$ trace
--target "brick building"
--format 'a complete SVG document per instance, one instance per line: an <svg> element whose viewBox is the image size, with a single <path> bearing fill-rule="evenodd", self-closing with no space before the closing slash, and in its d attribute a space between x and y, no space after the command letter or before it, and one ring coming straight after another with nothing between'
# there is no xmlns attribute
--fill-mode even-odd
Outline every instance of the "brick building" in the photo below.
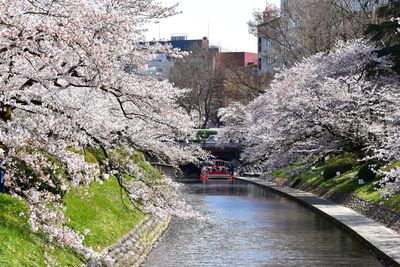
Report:
<svg viewBox="0 0 400 267"><path fill-rule="evenodd" d="M233 69L245 67L257 64L257 53L243 52L221 52L216 54L216 62L217 66L221 66L221 67Z"/></svg>

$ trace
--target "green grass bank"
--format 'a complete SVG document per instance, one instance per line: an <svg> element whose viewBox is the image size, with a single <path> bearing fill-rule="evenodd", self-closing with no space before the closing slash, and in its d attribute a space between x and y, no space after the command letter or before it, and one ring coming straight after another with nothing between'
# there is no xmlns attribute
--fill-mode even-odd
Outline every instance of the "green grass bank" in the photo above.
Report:
<svg viewBox="0 0 400 267"><path fill-rule="evenodd" d="M68 220L68 226L85 235L84 245L90 247L99 252L116 243L124 236L133 230L138 223L142 221L145 215L134 206L120 187L116 178L112 176L101 183L95 182L88 186L75 187L64 196L63 201L66 210L65 215ZM28 206L24 199L17 199L5 194L0 194L0 266L80 266L85 263L85 259L70 248L59 246L48 239L46 233L33 233L30 229L28 221ZM161 179L161 174L145 161L142 153L137 153L133 159L142 171L145 178L151 183ZM98 156L94 153L86 151L85 158L95 163ZM126 180L132 180L136 177L126 177Z"/></svg>
<svg viewBox="0 0 400 267"><path fill-rule="evenodd" d="M57 246L56 244L49 242L45 234L41 233L32 233L28 223L28 208L26 203L22 200L15 199L8 195L0 194L0 242L1 246L0 253L0 266L46 266L46 260L49 265L70 266L79 266L84 263L84 259L72 250L67 248Z"/></svg>
<svg viewBox="0 0 400 267"><path fill-rule="evenodd" d="M336 156L328 157L324 160L311 164L304 164L300 161L293 165L274 170L272 173L277 179L298 180L315 186L353 195L363 200L384 206L396 212L400 212L400 192L387 199L382 199L381 196L385 189L379 188L378 183L381 178L379 175L365 175L365 164L360 163L355 155L351 153L345 153ZM387 170L399 165L400 162L395 162L382 167ZM363 176L364 184L359 184L359 176Z"/></svg>

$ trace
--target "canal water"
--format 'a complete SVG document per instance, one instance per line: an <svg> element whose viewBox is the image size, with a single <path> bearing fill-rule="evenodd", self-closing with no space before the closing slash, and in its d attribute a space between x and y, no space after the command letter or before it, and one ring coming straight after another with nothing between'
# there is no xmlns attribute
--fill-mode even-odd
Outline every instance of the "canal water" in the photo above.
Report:
<svg viewBox="0 0 400 267"><path fill-rule="evenodd" d="M188 219L174 218L169 229L149 256L145 266L253 266L382 266L375 257L371 255L361 244L324 217L290 200L270 191L251 184L239 183L231 185L224 181L212 181L208 184L186 184L181 187L181 195L197 210L203 215L204 219L192 218Z"/></svg>

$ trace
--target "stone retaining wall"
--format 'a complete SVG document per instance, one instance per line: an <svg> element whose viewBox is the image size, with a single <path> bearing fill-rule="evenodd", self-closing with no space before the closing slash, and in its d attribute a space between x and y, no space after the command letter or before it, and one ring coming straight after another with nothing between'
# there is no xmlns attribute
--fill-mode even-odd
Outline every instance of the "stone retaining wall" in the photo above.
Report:
<svg viewBox="0 0 400 267"><path fill-rule="evenodd" d="M149 215L142 220L135 228L135 229L121 239L120 239L118 243L104 250L103 254L108 256L112 261L114 263L97 263L95 264L91 263L86 265L90 267L111 266L119 266L123 267L132 266L140 266L145 260L147 256L151 251L169 225L171 220L171 215L166 215L159 217Z"/></svg>
<svg viewBox="0 0 400 267"><path fill-rule="evenodd" d="M394 230L398 233L400 233L400 213L394 211L382 205L377 204L360 199L352 194L339 192L337 191L331 190L306 183L298 179L296 180L285 180L283 184L290 187L304 191L309 192L329 200L335 203L349 208L385 226Z"/></svg>

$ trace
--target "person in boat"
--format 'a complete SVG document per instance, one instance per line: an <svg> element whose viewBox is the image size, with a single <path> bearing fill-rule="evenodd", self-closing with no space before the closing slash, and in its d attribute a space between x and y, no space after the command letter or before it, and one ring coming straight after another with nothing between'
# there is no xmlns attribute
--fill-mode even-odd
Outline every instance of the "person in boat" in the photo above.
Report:
<svg viewBox="0 0 400 267"><path fill-rule="evenodd" d="M228 171L230 175L234 175L234 166L232 162L229 162L227 165Z"/></svg>

